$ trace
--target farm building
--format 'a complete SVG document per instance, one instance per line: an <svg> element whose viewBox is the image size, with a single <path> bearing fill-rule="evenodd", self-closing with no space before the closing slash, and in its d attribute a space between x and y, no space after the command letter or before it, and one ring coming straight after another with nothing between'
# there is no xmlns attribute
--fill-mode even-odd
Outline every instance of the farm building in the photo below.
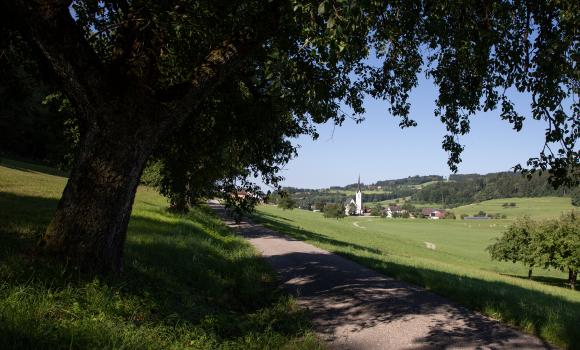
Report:
<svg viewBox="0 0 580 350"><path fill-rule="evenodd" d="M423 208L422 211L422 215L427 218L432 219L442 219L446 216L446 211L442 209L427 208Z"/></svg>
<svg viewBox="0 0 580 350"><path fill-rule="evenodd" d="M438 209L431 212L429 218L432 219L443 219L445 216L447 211Z"/></svg>

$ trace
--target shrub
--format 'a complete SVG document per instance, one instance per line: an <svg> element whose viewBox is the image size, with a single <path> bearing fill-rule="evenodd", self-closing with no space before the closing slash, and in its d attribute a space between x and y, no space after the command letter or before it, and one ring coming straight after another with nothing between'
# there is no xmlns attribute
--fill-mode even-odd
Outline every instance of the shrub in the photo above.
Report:
<svg viewBox="0 0 580 350"><path fill-rule="evenodd" d="M380 216L382 212L382 205L381 207L380 203L376 203L376 204L371 210L371 215L376 216Z"/></svg>
<svg viewBox="0 0 580 350"><path fill-rule="evenodd" d="M284 210L288 209L291 210L295 208L296 206L296 201L288 195L287 196L283 196L279 199L278 203L278 207Z"/></svg>
<svg viewBox="0 0 580 350"><path fill-rule="evenodd" d="M335 218L337 219L345 217L345 209L343 205L339 204L327 204L324 208L323 216L326 218Z"/></svg>

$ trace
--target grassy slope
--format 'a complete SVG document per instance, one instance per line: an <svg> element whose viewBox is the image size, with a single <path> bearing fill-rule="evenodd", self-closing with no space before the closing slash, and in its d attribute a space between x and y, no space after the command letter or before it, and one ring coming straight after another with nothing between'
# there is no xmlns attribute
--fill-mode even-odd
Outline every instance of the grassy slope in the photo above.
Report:
<svg viewBox="0 0 580 350"><path fill-rule="evenodd" d="M477 213L481 210L487 213L495 213L506 214L508 219L527 215L536 219L543 219L557 217L564 212L573 210L570 197L539 197L537 198L511 198L490 200L463 206L451 209L458 216L462 214L473 215ZM516 203L516 207L503 207L503 203L512 203Z"/></svg>
<svg viewBox="0 0 580 350"><path fill-rule="evenodd" d="M580 346L580 335L577 331L577 326L580 322L580 292L563 289L566 275L558 271L535 271L537 281L526 281L526 269L518 264L492 262L484 249L509 224L511 220L498 220L482 222L420 220L351 218L340 220L324 219L321 214L300 210L284 211L272 206L260 206L257 218L273 228L343 255L390 275L425 287L493 317L509 323L561 346L573 348ZM425 242L435 243L436 250L427 249ZM363 228L354 227L355 222Z"/></svg>
<svg viewBox="0 0 580 350"><path fill-rule="evenodd" d="M56 263L34 258L33 247L50 218L65 183L65 178L44 173L44 168L4 160L0 165L0 349L115 348L132 349L195 349L317 348L319 344L309 331L305 319L292 302L275 290L273 272L245 241L235 236L207 209L196 209L186 216L170 215L164 211L165 201L151 189L139 189L130 225L126 248L125 271L121 277L90 278Z"/></svg>

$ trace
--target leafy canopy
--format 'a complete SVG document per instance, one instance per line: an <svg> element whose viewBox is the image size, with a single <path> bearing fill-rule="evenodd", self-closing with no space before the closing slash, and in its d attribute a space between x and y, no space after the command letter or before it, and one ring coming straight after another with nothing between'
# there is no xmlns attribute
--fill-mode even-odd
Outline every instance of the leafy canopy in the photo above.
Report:
<svg viewBox="0 0 580 350"><path fill-rule="evenodd" d="M463 149L459 138L470 131L470 120L477 112L499 109L502 117L519 132L528 118L546 121L546 134L539 155L514 168L523 172L548 171L553 185L578 186L580 174L576 142L580 131L579 71L577 64L580 51L578 40L580 6L577 1L368 1L327 0L323 1L146 1L76 1L70 6L75 25L92 51L86 65L100 77L125 76L107 95L122 100L127 91L142 90L181 116L167 123L186 126L181 130L175 126L156 156L164 163L169 177L162 188L168 193L178 193L193 183L192 174L204 183L225 180L231 185L238 174L244 182L250 174L266 174L266 181L276 185L279 178L272 174L296 152L284 139L301 134L317 137L315 124L330 121L340 125L347 117L362 122L364 111L363 100L369 96L387 101L389 113L399 118L401 128L417 125L410 115L409 94L417 86L419 73L432 78L439 91L434 114L447 128L441 145L449 154L448 165L456 172ZM251 146L237 147L233 141L220 150L233 165L227 169L199 170L200 160L216 154L215 150L204 149L204 154L192 155L191 140L200 135L211 137L234 132L239 143L249 143L253 139L246 131L224 130L218 127L220 115L234 115L249 126L277 119L270 127L274 134L261 133L262 137L272 141L263 153ZM228 66L214 85L200 93L192 93L192 85L201 84L198 78L222 63ZM517 112L510 97L514 93L523 93L531 98L529 117ZM83 97L66 81L61 83L77 109ZM4 16L5 23L18 28L17 17ZM240 154L254 152L256 158L237 161ZM60 1L44 0L48 6L63 6ZM244 107L254 107L255 113L244 113ZM86 47L81 45L78 55L83 54Z"/></svg>

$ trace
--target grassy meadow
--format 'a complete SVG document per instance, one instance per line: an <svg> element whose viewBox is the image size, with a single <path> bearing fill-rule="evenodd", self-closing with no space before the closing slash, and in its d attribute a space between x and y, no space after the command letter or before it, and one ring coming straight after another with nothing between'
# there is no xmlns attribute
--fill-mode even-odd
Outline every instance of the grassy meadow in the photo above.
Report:
<svg viewBox="0 0 580 350"><path fill-rule="evenodd" d="M322 214L301 210L282 210L272 205L262 205L254 217L267 226L323 248L340 254L396 278L422 286L471 308L536 335L549 342L567 348L580 348L580 333L577 328L580 323L580 292L567 289L565 285L567 275L559 271L534 269L534 281L527 280L527 268L518 264L491 261L485 249L513 220L466 221L458 220L390 219L355 217L348 217L340 220L323 218ZM547 202L558 202L560 207L540 211L543 215L549 212L555 216L559 215L558 208L571 208L568 199L568 206L552 198ZM508 199L499 203L517 201L520 209L524 209L524 201L531 206L538 205L531 201ZM469 206L469 213L473 212L473 206ZM544 202L540 197L535 203Z"/></svg>
<svg viewBox="0 0 580 350"><path fill-rule="evenodd" d="M207 208L198 208L185 215L167 214L165 200L149 188L139 188L130 224L125 254L125 269L121 277L88 277L59 263L38 256L35 251L36 243L51 217L66 180L59 172L45 167L2 159L0 163L0 349L260 349L283 348L289 349L320 348L320 344L311 331L304 315L289 298L276 289L276 280L272 270L244 240L236 236Z"/></svg>

